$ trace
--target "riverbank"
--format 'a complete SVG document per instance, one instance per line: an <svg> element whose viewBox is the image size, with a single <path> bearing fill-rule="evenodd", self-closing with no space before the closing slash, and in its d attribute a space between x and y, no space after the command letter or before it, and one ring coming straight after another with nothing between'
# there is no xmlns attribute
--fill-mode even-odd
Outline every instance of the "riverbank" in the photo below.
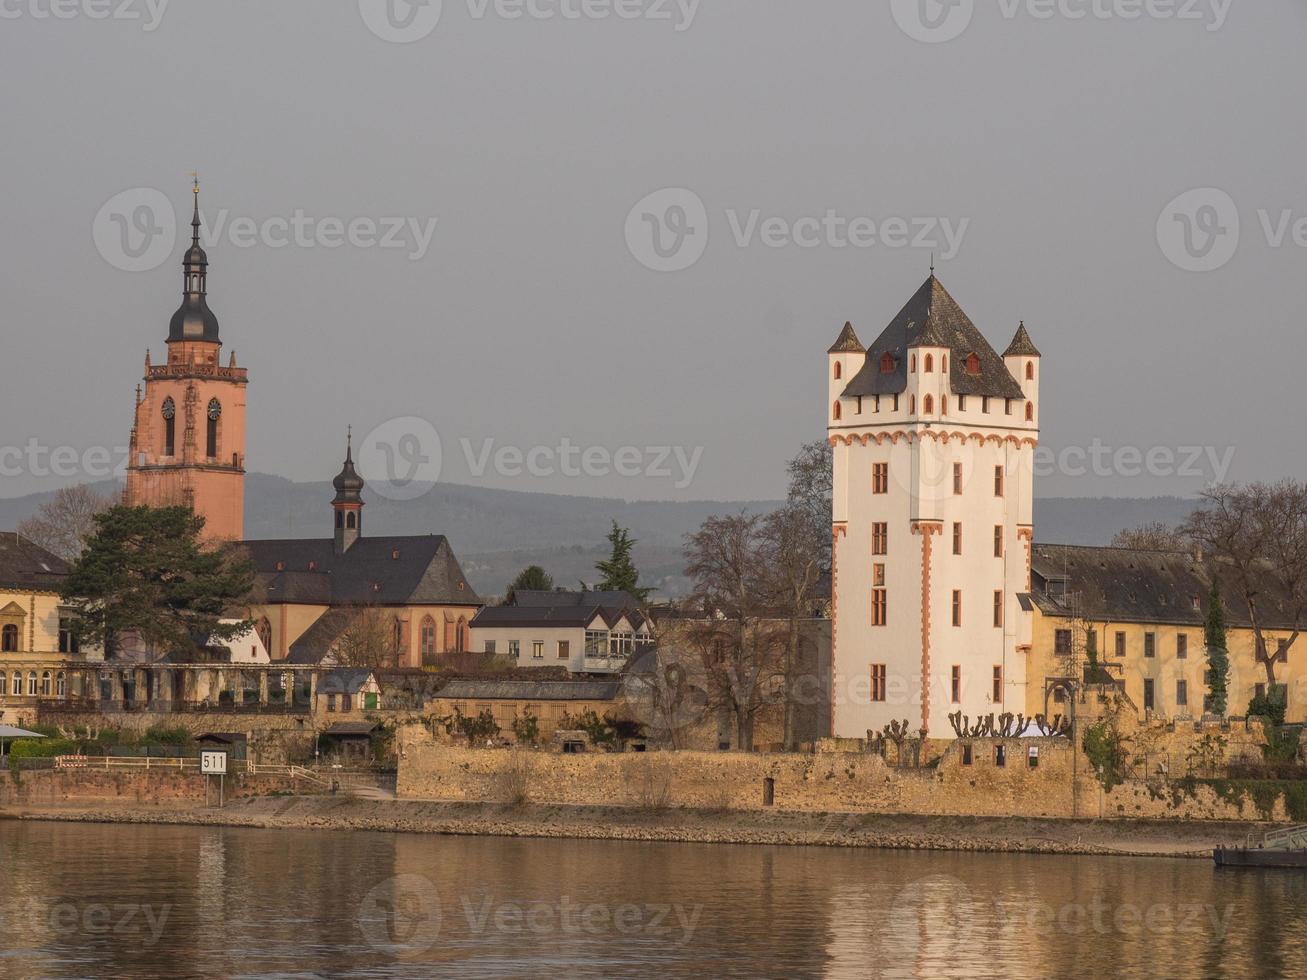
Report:
<svg viewBox="0 0 1307 980"><path fill-rule="evenodd" d="M93 823L201 825L278 829L319 829L450 835L623 840L1115 856L1209 858L1213 847L1238 840L1260 828L1253 823L1175 822L1128 820L1097 821L1052 819L789 812L724 812L701 810L461 803L379 800L317 796L248 798L234 801L221 810L188 805L61 804L0 806L0 820L30 820Z"/></svg>

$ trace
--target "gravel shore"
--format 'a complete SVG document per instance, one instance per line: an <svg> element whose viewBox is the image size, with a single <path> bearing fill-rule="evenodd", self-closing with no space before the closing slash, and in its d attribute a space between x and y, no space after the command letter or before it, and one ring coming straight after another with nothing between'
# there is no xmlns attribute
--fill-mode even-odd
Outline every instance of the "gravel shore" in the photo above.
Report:
<svg viewBox="0 0 1307 980"><path fill-rule="evenodd" d="M1254 824L1133 821L1084 821L792 812L747 813L537 805L516 806L363 799L319 796L238 799L220 810L186 806L105 804L0 807L0 819L163 824L524 837L697 842L747 844L1162 857L1209 858L1214 845L1239 840L1258 827Z"/></svg>

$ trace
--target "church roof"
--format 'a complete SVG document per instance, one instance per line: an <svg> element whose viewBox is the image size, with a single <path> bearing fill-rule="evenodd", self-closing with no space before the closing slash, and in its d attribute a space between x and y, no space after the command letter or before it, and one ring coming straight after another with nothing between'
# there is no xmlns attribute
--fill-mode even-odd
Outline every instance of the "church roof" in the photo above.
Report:
<svg viewBox="0 0 1307 980"><path fill-rule="evenodd" d="M380 605L481 605L481 599L468 582L453 551L444 535L420 536L360 537L346 552L337 555L334 539L250 540L242 543L256 565L263 601L272 604L293 603L319 605L369 604Z"/></svg>
<svg viewBox="0 0 1307 980"><path fill-rule="evenodd" d="M58 592L70 569L70 564L16 532L0 532L0 586L20 591Z"/></svg>
<svg viewBox="0 0 1307 980"><path fill-rule="evenodd" d="M901 393L907 389L907 350L925 340L928 344L947 347L954 353L949 367L951 390L958 394L1024 399L1022 389L993 348L936 277L932 274L868 349L866 363L845 388L843 397L866 396ZM980 359L979 375L968 374L965 365L966 360L973 352ZM880 360L886 352L894 356L896 362L893 372L881 373Z"/></svg>
<svg viewBox="0 0 1307 980"><path fill-rule="evenodd" d="M1017 356L1040 357L1040 353L1033 343L1022 320L1012 341L1003 356Z"/></svg>

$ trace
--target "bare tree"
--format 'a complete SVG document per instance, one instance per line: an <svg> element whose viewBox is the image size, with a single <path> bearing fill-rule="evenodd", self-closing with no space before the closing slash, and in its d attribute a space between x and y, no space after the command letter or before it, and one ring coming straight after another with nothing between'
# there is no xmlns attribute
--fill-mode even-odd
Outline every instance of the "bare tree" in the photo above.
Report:
<svg viewBox="0 0 1307 980"><path fill-rule="evenodd" d="M398 667L399 635L400 625L392 610L373 605L362 605L346 609L350 621L332 645L331 654L340 666L388 670Z"/></svg>
<svg viewBox="0 0 1307 980"><path fill-rule="evenodd" d="M820 525L812 510L799 504L792 503L764 517L762 524L758 552L763 565L761 570L770 602L786 622L786 629L781 679L784 702L784 743L788 750L795 744L795 689L800 669L800 652L802 621L811 618L814 592L824 570L823 561L829 550L829 512L822 516Z"/></svg>
<svg viewBox="0 0 1307 980"><path fill-rule="evenodd" d="M1220 565L1220 578L1232 586L1247 614L1255 637L1255 659L1264 669L1269 691L1276 690L1276 663L1297 641L1307 609L1307 484L1288 480L1272 485L1258 484L1215 487L1203 494L1205 505L1190 516L1184 531ZM1271 651L1263 633L1272 615L1292 633L1282 648Z"/></svg>
<svg viewBox="0 0 1307 980"><path fill-rule="evenodd" d="M1111 543L1112 548L1152 551L1186 551L1191 549L1192 542L1181 528L1175 528L1160 522L1153 522L1135 528L1123 529L1114 536Z"/></svg>
<svg viewBox="0 0 1307 980"><path fill-rule="evenodd" d="M80 484L59 489L50 500L40 506L36 514L18 525L18 533L66 561L75 561L82 553L96 529L95 517L113 505L114 501L109 497L98 494L89 485Z"/></svg>
<svg viewBox="0 0 1307 980"><path fill-rule="evenodd" d="M789 484L787 498L788 504L803 511L813 528L820 531L818 543L823 569L831 566L831 549L830 530L832 514L833 468L833 451L831 445L823 439L803 444L796 456L787 465Z"/></svg>
<svg viewBox="0 0 1307 980"><path fill-rule="evenodd" d="M777 680L783 676L783 642L778 643L774 629L767 623L769 586L761 535L762 517L742 513L736 516L708 518L697 532L687 535L687 574L695 581L695 600L705 612L705 618L687 630L687 641L699 653L709 679L709 704L726 708L735 720L738 748L751 751L755 718L764 707L775 702Z"/></svg>

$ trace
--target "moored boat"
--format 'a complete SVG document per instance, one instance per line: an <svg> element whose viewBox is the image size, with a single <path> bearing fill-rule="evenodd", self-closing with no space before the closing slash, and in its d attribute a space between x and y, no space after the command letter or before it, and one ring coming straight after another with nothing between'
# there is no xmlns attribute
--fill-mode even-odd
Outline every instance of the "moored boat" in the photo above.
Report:
<svg viewBox="0 0 1307 980"><path fill-rule="evenodd" d="M1251 834L1245 841L1243 846L1214 848L1213 856L1217 867L1307 869L1307 825L1267 832L1255 845Z"/></svg>

